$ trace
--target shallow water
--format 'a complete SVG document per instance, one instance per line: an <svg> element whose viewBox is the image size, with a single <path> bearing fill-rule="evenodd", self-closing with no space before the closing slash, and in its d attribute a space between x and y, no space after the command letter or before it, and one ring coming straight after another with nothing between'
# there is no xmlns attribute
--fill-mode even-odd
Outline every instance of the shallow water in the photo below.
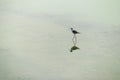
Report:
<svg viewBox="0 0 120 80"><path fill-rule="evenodd" d="M119 50L120 45L119 40L120 42L120 27L118 26L114 26L110 24L106 24L85 22L76 18L75 16L65 15L55 14L57 15L49 14L44 14L33 11L34 13L21 11L19 8L18 11L7 9L9 10L3 9L0 14L0 48L0 80L119 80L120 78L119 73L120 75L120 68L119 70L120 64L120 56L119 58L120 48ZM77 41L78 39L77 45L80 49L81 50L76 50L71 53L70 50L73 45L72 40L73 35L70 30L71 26L72 27L82 33L77 35Z"/></svg>

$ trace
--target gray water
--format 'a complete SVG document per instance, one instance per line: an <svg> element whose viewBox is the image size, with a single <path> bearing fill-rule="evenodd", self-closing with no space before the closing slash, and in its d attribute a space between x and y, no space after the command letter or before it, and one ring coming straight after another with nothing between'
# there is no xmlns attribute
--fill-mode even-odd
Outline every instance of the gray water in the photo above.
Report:
<svg viewBox="0 0 120 80"><path fill-rule="evenodd" d="M45 9L44 8L42 12L39 12L38 8L32 8L31 12L29 11L29 7L33 7L32 2L32 0L30 0L30 4L28 6L27 0L23 3L19 1L16 4L9 5L14 2L15 3L15 1L10 1L12 2L6 0L6 2L2 1L3 2L1 6L2 6L0 10L0 80L119 80L120 78L120 54L119 56L120 50L120 42L119 44L120 38L120 28L118 24L119 21L111 23L111 21L109 22L105 22L108 20L103 20L103 22L97 18L93 18L97 21L85 21L85 16L83 16L84 20L79 16L74 14L72 15L68 9L68 12L62 11L66 13L64 15L56 12L54 12L58 10L53 10L53 13L49 12L49 9ZM75 50L71 54L70 49L73 45L72 41L73 33L72 35L70 28L72 27L82 33L77 35L77 41L78 39L77 46L81 49L77 50ZM117 20L115 21L119 20L119 16ZM27 4L26 8L25 4ZM64 10L67 9L66 7ZM58 5L53 5L56 6ZM25 8L22 7L24 6ZM10 7L12 8L7 8ZM28 11L23 11L26 10Z"/></svg>

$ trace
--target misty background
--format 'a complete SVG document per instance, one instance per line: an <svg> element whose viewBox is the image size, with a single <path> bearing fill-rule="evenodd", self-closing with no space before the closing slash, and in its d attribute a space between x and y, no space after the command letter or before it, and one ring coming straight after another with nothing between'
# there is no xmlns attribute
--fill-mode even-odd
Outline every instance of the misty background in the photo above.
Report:
<svg viewBox="0 0 120 80"><path fill-rule="evenodd" d="M120 35L119 37L120 31L120 5L119 7L120 1L118 0L69 0L13 0L1 0L0 3L0 80L119 80L120 78L120 59L119 55L120 51L119 46L120 48ZM81 49L72 52L71 54L70 49L73 45L72 40L73 35L70 30L71 26L82 34L77 35L78 42L77 45Z"/></svg>

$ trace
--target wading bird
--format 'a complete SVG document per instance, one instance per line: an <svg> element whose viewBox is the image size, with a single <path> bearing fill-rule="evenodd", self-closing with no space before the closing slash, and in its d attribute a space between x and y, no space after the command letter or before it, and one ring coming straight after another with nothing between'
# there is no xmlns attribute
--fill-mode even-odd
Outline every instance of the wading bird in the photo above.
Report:
<svg viewBox="0 0 120 80"><path fill-rule="evenodd" d="M72 28L71 27L71 32L72 30L73 34L80 34L80 32L78 32Z"/></svg>

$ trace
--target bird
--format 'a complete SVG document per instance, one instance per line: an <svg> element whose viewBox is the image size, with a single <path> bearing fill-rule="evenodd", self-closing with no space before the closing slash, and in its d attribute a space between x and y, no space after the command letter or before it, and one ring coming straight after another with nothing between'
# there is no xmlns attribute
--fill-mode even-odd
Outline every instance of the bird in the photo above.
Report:
<svg viewBox="0 0 120 80"><path fill-rule="evenodd" d="M80 32L78 32L72 28L71 29L72 33L75 34L80 34Z"/></svg>

